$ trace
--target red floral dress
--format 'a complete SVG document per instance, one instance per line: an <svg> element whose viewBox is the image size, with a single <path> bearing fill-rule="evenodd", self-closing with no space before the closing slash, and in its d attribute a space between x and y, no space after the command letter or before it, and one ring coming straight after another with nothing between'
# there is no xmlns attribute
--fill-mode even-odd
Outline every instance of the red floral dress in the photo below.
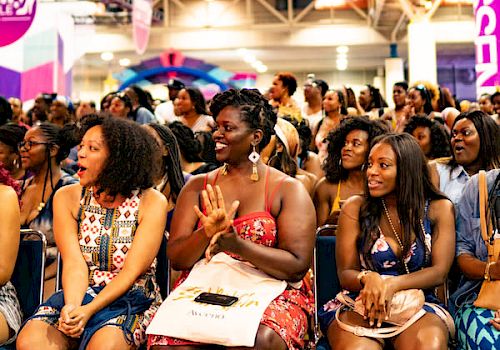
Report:
<svg viewBox="0 0 500 350"><path fill-rule="evenodd" d="M265 311L260 323L275 331L285 342L289 349L302 349L304 345L304 338L308 329L308 322L309 316L313 313L314 297L308 281L305 277L299 289L295 289L289 286L283 293L272 301ZM269 169L266 173L265 199L266 197L266 211L260 212L256 212L241 216L234 220L234 226L239 236L244 239L270 247L275 247L277 244L277 232L275 219L270 212L270 205L274 196L285 177L280 182L276 187L268 202L268 181ZM197 343L186 340L157 335L149 335L148 342L148 346L159 345L192 345ZM179 286L187 277L190 271L185 271L176 282L175 287ZM204 180L206 185L207 179ZM236 258L238 256L231 255ZM215 184L217 176L214 181Z"/></svg>

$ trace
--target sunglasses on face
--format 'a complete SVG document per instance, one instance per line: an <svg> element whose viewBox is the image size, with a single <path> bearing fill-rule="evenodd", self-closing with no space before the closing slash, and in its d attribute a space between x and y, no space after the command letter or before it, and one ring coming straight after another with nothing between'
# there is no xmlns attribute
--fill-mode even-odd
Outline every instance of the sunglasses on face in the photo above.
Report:
<svg viewBox="0 0 500 350"><path fill-rule="evenodd" d="M45 142L33 141L29 140L31 141L23 141L19 143L18 142L17 148L18 146L18 150L20 150L24 148L26 151L30 151L33 146L38 145L47 145L51 144L49 142Z"/></svg>

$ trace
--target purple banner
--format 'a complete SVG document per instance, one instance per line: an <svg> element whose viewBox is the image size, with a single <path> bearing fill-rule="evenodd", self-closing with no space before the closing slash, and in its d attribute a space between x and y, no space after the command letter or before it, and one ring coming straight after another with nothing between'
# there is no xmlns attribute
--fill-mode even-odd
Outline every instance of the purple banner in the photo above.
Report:
<svg viewBox="0 0 500 350"><path fill-rule="evenodd" d="M136 50L137 53L141 55L144 53L147 47L149 39L151 24L153 8L152 0L133 0L132 16L133 34L133 38Z"/></svg>
<svg viewBox="0 0 500 350"><path fill-rule="evenodd" d="M36 0L12 0L10 1L0 1L0 47L7 46L21 38L24 35L31 25L36 13Z"/></svg>
<svg viewBox="0 0 500 350"><path fill-rule="evenodd" d="M476 84L478 95L485 90L491 90L491 87L500 86L500 74L499 69L500 47L499 43L500 35L500 2L492 0L476 0L474 10L476 23L475 28L476 66Z"/></svg>

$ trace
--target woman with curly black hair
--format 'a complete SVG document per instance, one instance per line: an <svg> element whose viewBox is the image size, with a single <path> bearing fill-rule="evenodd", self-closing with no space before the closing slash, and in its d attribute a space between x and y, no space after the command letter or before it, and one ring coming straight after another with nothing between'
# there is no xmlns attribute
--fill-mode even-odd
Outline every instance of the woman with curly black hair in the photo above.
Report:
<svg viewBox="0 0 500 350"><path fill-rule="evenodd" d="M431 119L425 115L416 115L411 117L403 132L408 133L415 137L427 159L432 160L437 158L448 157L451 155L451 147L448 134L442 125L436 121Z"/></svg>
<svg viewBox="0 0 500 350"><path fill-rule="evenodd" d="M174 102L174 108L175 114L180 117L177 119L190 128L193 132L204 131L211 131L215 124L215 123L212 117L208 115L206 108L206 102L200 90L193 87L188 87L180 90L178 95Z"/></svg>
<svg viewBox="0 0 500 350"><path fill-rule="evenodd" d="M260 160L259 153L270 141L276 121L276 116L268 102L256 89L228 90L215 96L211 105L211 111L216 118L217 128L213 135L216 145L217 159L225 165L203 176L195 176L186 185L179 197L178 208L175 212L168 244L168 254L173 268L188 270L205 256L210 260L216 253L225 252L238 255L241 260L247 261L258 269L277 279L292 282L301 281L308 270L311 262L315 235L314 208L310 199L301 183L277 170L267 166ZM260 324L255 335L255 349L302 349L312 304L307 284L303 283L300 289L288 288L268 305L263 314L258 315ZM200 345L190 341L152 334L148 340L153 349L173 349L179 345L184 349L199 349ZM221 327L218 336L222 337L227 331ZM187 271L178 282L178 285L187 278ZM198 208L201 201L203 212Z"/></svg>
<svg viewBox="0 0 500 350"><path fill-rule="evenodd" d="M500 167L500 128L490 116L480 111L472 111L474 112L463 113L457 116L451 129L451 145L452 155L451 159L441 159L430 163L433 182L437 187L451 199L454 204L457 204L463 192L463 189L467 181L480 170L490 170Z"/></svg>
<svg viewBox="0 0 500 350"><path fill-rule="evenodd" d="M330 133L327 138L328 144L328 154L323 165L325 176L318 183L315 190L314 201L316 209L318 227L326 223L336 224L342 204L346 199L354 195L364 193L366 180L362 167L367 159L370 143L373 138L388 131L386 125L379 121L371 121L366 117L354 117L342 121L339 127Z"/></svg>
<svg viewBox="0 0 500 350"><path fill-rule="evenodd" d="M79 345L80 348L135 349L145 341L145 330L161 301L155 276L155 258L163 236L167 213L167 203L164 196L152 188L157 172L159 148L152 136L145 130L128 120L90 115L82 120L83 137L79 145L78 160L80 182L66 187L56 194L53 207L57 213L54 224L54 231L63 262L62 281L63 291L58 292L41 305L22 330L17 343L17 349L50 348L71 348Z"/></svg>
<svg viewBox="0 0 500 350"><path fill-rule="evenodd" d="M76 182L77 180L61 169L61 162L69 156L70 149L78 143L75 134L74 125L67 125L62 128L47 122L43 122L27 131L22 142L17 145L21 158L22 168L33 175L27 179L23 180L22 186L21 211L21 227L43 232L47 239L46 264L45 279L54 281L56 270L56 262L57 250L53 230L53 199L56 192L63 187ZM50 282L46 284L46 293L52 293L54 289Z"/></svg>
<svg viewBox="0 0 500 350"><path fill-rule="evenodd" d="M208 172L217 168L217 164L206 162L201 158L200 154L202 151L202 146L199 140L195 136L192 129L180 122L174 122L168 125L170 129L176 138L179 146L181 167L184 172L194 175Z"/></svg>

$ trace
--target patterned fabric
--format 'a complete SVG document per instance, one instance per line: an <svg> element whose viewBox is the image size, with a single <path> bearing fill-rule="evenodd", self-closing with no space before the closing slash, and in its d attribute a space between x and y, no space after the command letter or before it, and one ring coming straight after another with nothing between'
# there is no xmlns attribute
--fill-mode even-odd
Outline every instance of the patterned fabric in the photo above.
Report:
<svg viewBox="0 0 500 350"><path fill-rule="evenodd" d="M288 348L292 350L297 349L302 349L304 345L304 338L308 329L308 318L312 313L314 309L314 298L310 287L311 283L305 277L300 289L287 288L281 295L274 299L265 311L260 324L265 325L275 331L285 342ZM252 242L274 248L277 244L277 232L275 218L270 214L267 200L266 201L266 211L252 213L238 217L234 221L234 226L238 235L244 239ZM148 341L148 346L159 345L191 345L196 343L185 340L156 335L150 335ZM189 272L185 270L175 285L175 287L181 284L187 277ZM266 198L267 199L267 174L266 175ZM233 254L226 252L234 258L239 258ZM269 203L273 203L271 199Z"/></svg>
<svg viewBox="0 0 500 350"><path fill-rule="evenodd" d="M487 309L474 307L472 304L464 304L458 311L455 318L455 322L457 329L457 335L458 345L457 350L481 350L500 349L500 331L496 330L489 322L494 316L494 312Z"/></svg>
<svg viewBox="0 0 500 350"><path fill-rule="evenodd" d="M131 197L127 198L118 208L112 209L103 208L96 202L91 189L84 188L80 205L78 238L81 251L89 270L89 287L104 287L116 277L123 267L126 258L134 239L138 217L138 210L141 198L141 191L134 191ZM135 345L138 346L145 341L145 331L161 302L161 298L155 278L156 259L147 271L137 279L131 290L142 292L146 298L155 300L145 312L134 315L134 322L129 322L128 331L132 333ZM47 306L39 307L35 315L51 325L56 325L60 310ZM104 325L124 324L127 315L121 315L107 321Z"/></svg>
<svg viewBox="0 0 500 350"><path fill-rule="evenodd" d="M11 283L12 282L8 282L0 288L0 312L5 318L10 329L14 330L14 335L8 340L4 343L0 345L4 345L12 343L16 338L17 332L20 330L22 317L20 306L15 289Z"/></svg>
<svg viewBox="0 0 500 350"><path fill-rule="evenodd" d="M47 258L49 261L55 259L57 252L57 247L56 249L53 228L53 198L57 190L61 187L79 182L77 180L65 172L61 170L61 177L55 185L53 190L49 198L42 209L38 214L31 222L24 224L22 228L28 228L34 230L40 231L45 234L47 241ZM26 179L22 189L24 191L30 184L33 179L33 177Z"/></svg>
<svg viewBox="0 0 500 350"><path fill-rule="evenodd" d="M379 237L375 242L371 250L373 265L373 270L382 275L386 275L395 276L400 275L400 271L404 271L404 267L400 258L398 258L390 246L387 242L383 233L379 231ZM432 240L431 231L431 224L430 220L427 216L427 205L426 207L426 214L423 221L425 232L425 242L421 242L421 239L416 239L404 259L410 272L415 272L429 265L430 261L430 257L426 257L426 252L425 245L430 253ZM322 330L325 334L330 324L335 318L336 310L344 304L335 299L326 303L318 312L319 319ZM426 302L433 303L440 303L432 291L424 291ZM368 266L364 260L362 255L360 254L361 265L363 270L367 270ZM344 292L354 299L357 297L357 293ZM423 307L428 312L435 313L431 307Z"/></svg>

